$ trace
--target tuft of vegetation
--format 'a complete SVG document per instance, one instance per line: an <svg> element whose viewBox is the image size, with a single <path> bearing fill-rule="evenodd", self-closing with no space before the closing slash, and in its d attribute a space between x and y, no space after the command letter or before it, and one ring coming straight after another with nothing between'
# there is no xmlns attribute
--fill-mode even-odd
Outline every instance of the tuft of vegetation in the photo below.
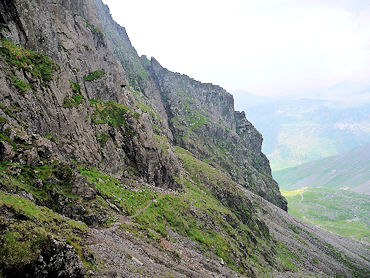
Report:
<svg viewBox="0 0 370 278"><path fill-rule="evenodd" d="M93 29L92 27L92 31L96 33L102 34L103 35L102 29L101 31L99 28L94 27Z"/></svg>
<svg viewBox="0 0 370 278"><path fill-rule="evenodd" d="M105 132L101 134L97 134L96 137L97 140L100 146L103 147L105 146L107 141L109 140L110 136L108 133L109 132Z"/></svg>
<svg viewBox="0 0 370 278"><path fill-rule="evenodd" d="M9 188L9 190L16 188L21 188L30 193L42 204L52 204L52 198L49 194L52 190L55 194L59 194L73 198L77 198L71 194L71 183L74 177L74 172L69 166L58 161L40 166L21 165L21 164L2 161L0 165L0 183L5 184L5 188ZM8 174L12 167L18 169L19 169L20 174L16 179ZM34 185L42 182L42 186L36 186ZM25 145L18 146L24 148L30 147ZM59 210L56 206L55 210Z"/></svg>
<svg viewBox="0 0 370 278"><path fill-rule="evenodd" d="M74 82L70 80L69 79L70 86L74 93L78 93L80 91L81 87L82 86L78 83Z"/></svg>
<svg viewBox="0 0 370 278"><path fill-rule="evenodd" d="M86 49L84 50L86 50L88 51L92 49L86 44L81 45Z"/></svg>
<svg viewBox="0 0 370 278"><path fill-rule="evenodd" d="M66 96L64 100L63 105L64 108L68 108L77 107L84 102L84 98L83 95L78 93L79 94L73 94L72 97Z"/></svg>
<svg viewBox="0 0 370 278"><path fill-rule="evenodd" d="M16 114L22 111L22 110L19 106L13 105L6 107L5 106L1 106L0 108L2 109L5 114L14 119L18 121L19 121L19 120Z"/></svg>
<svg viewBox="0 0 370 278"><path fill-rule="evenodd" d="M33 77L41 80L44 84L48 84L53 78L54 71L60 67L48 57L40 53L30 50L24 48L16 45L8 40L3 38L0 41L2 45L0 48L0 54L8 64L14 67L19 70L24 70L32 74ZM23 84L18 84L22 86Z"/></svg>
<svg viewBox="0 0 370 278"><path fill-rule="evenodd" d="M300 261L299 257L298 257L287 248L282 242L278 241L276 246L277 254L277 258L278 262L284 271L291 271L295 272L299 270L300 269L298 265L296 265L295 261Z"/></svg>
<svg viewBox="0 0 370 278"><path fill-rule="evenodd" d="M167 137L158 135L156 134L154 134L154 139L157 143L160 148L166 153L168 153L168 151L170 147L170 145L168 141Z"/></svg>
<svg viewBox="0 0 370 278"><path fill-rule="evenodd" d="M189 112L185 115L185 119L187 124L190 129L197 129L202 126L205 125L210 122L209 118L200 114L198 111L194 110L195 111Z"/></svg>
<svg viewBox="0 0 370 278"><path fill-rule="evenodd" d="M86 27L92 31L92 32L97 33L103 35L102 29L101 31L100 29L95 27L96 26L91 25L88 23L86 23Z"/></svg>
<svg viewBox="0 0 370 278"><path fill-rule="evenodd" d="M94 124L108 124L111 126L119 129L122 135L126 135L130 137L136 135L136 133L127 123L128 117L135 117L135 115L128 106L112 101L105 102L100 100L90 99L91 105L95 107L95 109L91 118Z"/></svg>
<svg viewBox="0 0 370 278"><path fill-rule="evenodd" d="M151 107L138 100L136 100L136 104L139 109L145 113L147 113L154 119L160 120L163 118L159 115L161 114L156 113Z"/></svg>
<svg viewBox="0 0 370 278"><path fill-rule="evenodd" d="M116 128L120 127L124 127L126 125L126 121L129 111L130 113L130 108L125 105L119 104L113 101L104 102L98 100L90 99L91 104L95 106L95 110L93 114L92 119L95 124L108 124Z"/></svg>
<svg viewBox="0 0 370 278"><path fill-rule="evenodd" d="M44 138L49 140L55 143L59 142L58 141L58 139L54 136L49 133L48 133L43 136Z"/></svg>
<svg viewBox="0 0 370 278"><path fill-rule="evenodd" d="M93 72L91 72L87 75L83 77L83 80L86 81L91 81L103 78L104 77L106 73L105 69L100 69L102 70L97 70Z"/></svg>
<svg viewBox="0 0 370 278"><path fill-rule="evenodd" d="M17 145L9 138L9 133L5 132L4 133L0 133L0 140L3 141L4 141L10 144L14 147ZM4 118L3 118L3 119L7 120Z"/></svg>
<svg viewBox="0 0 370 278"><path fill-rule="evenodd" d="M1 116L0 117L0 124L3 124L8 122L9 121L5 118Z"/></svg>
<svg viewBox="0 0 370 278"><path fill-rule="evenodd" d="M12 83L15 86L21 91L24 93L31 88L31 85L29 83L22 80L17 77L13 74L11 73L10 75Z"/></svg>

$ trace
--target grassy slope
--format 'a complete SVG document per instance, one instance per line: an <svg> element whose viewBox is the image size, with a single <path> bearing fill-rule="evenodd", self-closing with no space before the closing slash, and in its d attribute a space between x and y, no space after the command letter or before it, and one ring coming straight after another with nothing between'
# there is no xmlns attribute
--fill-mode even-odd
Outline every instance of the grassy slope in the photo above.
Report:
<svg viewBox="0 0 370 278"><path fill-rule="evenodd" d="M370 144L368 144L339 155L326 158L315 161L298 166L274 172L273 175L282 188L290 190L296 188L308 186L315 186L335 188L347 188L353 191L361 193L369 193L370 187Z"/></svg>
<svg viewBox="0 0 370 278"><path fill-rule="evenodd" d="M284 219L282 225L284 235L292 233L297 237L296 243L304 242L305 246L310 244L308 234L296 229L305 229L293 220L289 219L288 215L262 199L246 191L244 195L242 190L220 171L197 159L184 149L176 148L177 153L188 173L182 180L184 187L184 192L158 194L136 185L136 190L92 168L88 169L81 167L78 171L86 176L90 182L94 183L104 203L108 199L121 210L132 216L137 225L128 227L122 224L121 228L127 230L142 240L146 239L154 244L163 238L170 238L169 229L194 241L200 246L205 254L213 253L222 259L232 269L249 277L253 272L258 275L266 275L270 272L306 272L305 260L312 255L311 251L295 253L296 246L291 247L284 239L274 240L264 223L256 214L256 210L263 211L264 217L272 217L273 221ZM9 267L16 267L36 258L28 255L32 253L38 254L44 241L33 240L29 230L34 231L41 239L50 234L74 246L79 253L84 244L82 238L87 229L85 225L68 219L47 208L35 204L23 198L0 191L0 207L13 208L20 217L28 220L9 220L13 223L3 232L2 259L10 264ZM41 202L47 199L47 191L41 193L34 186L34 180L30 175L36 171L41 179L55 172L57 165L44 166L33 168L16 164L5 163L0 169L2 180L9 190L18 188L32 193ZM17 180L8 174L10 165L22 168L22 175ZM70 196L71 200L78 200L77 196L70 195L68 186L58 188L55 184L54 188L62 194ZM275 217L264 209L277 210L286 216ZM328 261L334 254L326 250L323 258ZM138 208L146 208L140 215L134 216ZM88 203L84 202L87 210L92 208ZM268 223L272 232L275 224ZM321 248L324 243L317 241L317 245ZM88 268L100 267L84 264ZM156 202L150 203L152 198L156 198ZM252 204L250 198L257 198ZM339 266L335 272L341 273ZM9 221L6 216L2 221ZM347 258L340 260L347 263ZM317 264L319 270L323 265ZM351 265L351 269L358 269ZM23 238L21 242L16 239ZM292 220L295 224L289 224ZM92 201L97 205L96 200Z"/></svg>
<svg viewBox="0 0 370 278"><path fill-rule="evenodd" d="M305 187L291 191L282 190L282 194L287 198L289 211L293 215L309 223L315 224L325 229L340 235L370 242L370 217L368 213L370 210L370 196L364 194L360 194L344 190L334 190L327 188L313 188Z"/></svg>

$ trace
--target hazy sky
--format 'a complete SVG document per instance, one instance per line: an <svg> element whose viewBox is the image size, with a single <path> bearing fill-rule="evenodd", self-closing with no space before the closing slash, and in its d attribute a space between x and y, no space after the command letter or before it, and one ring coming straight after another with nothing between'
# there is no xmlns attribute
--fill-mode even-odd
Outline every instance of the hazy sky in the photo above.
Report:
<svg viewBox="0 0 370 278"><path fill-rule="evenodd" d="M185 74L203 82L209 82L220 85L228 90L241 89L257 94L273 94L308 87L328 86L340 82L363 82L370 83L370 0L230 0L226 1L216 0L190 0L184 1L162 0L137 0L133 1L113 0L102 0L109 6L114 19L126 29L133 45L140 55L154 56L165 68Z"/></svg>

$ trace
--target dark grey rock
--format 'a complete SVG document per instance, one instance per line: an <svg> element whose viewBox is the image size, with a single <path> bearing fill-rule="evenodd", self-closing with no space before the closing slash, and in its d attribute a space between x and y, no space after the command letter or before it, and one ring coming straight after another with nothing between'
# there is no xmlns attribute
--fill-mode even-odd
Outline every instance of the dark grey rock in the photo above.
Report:
<svg viewBox="0 0 370 278"><path fill-rule="evenodd" d="M87 200L91 200L95 198L96 196L96 190L95 185L92 184L87 181L86 177L80 174L76 174L74 180L72 184L71 189L72 194L78 195Z"/></svg>
<svg viewBox="0 0 370 278"><path fill-rule="evenodd" d="M0 143L0 160L9 161L10 161L14 158L15 154L13 150L13 147L8 143L3 141L1 142Z"/></svg>

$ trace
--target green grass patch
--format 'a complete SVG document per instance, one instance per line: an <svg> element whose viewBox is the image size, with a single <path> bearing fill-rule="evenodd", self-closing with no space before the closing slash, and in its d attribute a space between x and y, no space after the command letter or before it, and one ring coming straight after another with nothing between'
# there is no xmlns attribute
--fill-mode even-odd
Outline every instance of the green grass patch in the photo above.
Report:
<svg viewBox="0 0 370 278"><path fill-rule="evenodd" d="M69 79L70 86L72 90L74 93L78 93L80 91L81 87L82 86L78 83L74 82L70 80Z"/></svg>
<svg viewBox="0 0 370 278"><path fill-rule="evenodd" d="M264 264L264 255L268 257L272 248L267 227L260 223L256 222L251 210L248 210L248 201L240 199L240 205L238 201L239 196L237 191L232 186L232 181L226 179L219 171L193 157L190 153L176 146L176 151L193 181L186 179L178 179L183 184L184 192L176 194L165 194L134 219L139 225L148 231L152 230L163 237L170 235L166 232L170 229L199 243L205 252L210 251L220 257L234 270L247 275L246 271L252 262L255 268L262 272L268 271L269 267ZM219 196L229 196L234 204L228 203L226 199ZM208 179L207 184L202 182L204 177ZM252 254L257 254L253 258Z"/></svg>
<svg viewBox="0 0 370 278"><path fill-rule="evenodd" d="M105 69L99 69L101 70L97 70L93 72L91 72L87 75L83 77L84 82L85 81L90 81L88 82L95 80L100 79L104 77L106 73Z"/></svg>
<svg viewBox="0 0 370 278"><path fill-rule="evenodd" d="M0 141L4 141L10 144L14 147L17 145L9 138L9 136L5 133L0 133Z"/></svg>
<svg viewBox="0 0 370 278"><path fill-rule="evenodd" d="M95 26L88 24L90 23L86 23L86 27L92 31L92 32L97 33L103 35L102 29L101 31L99 28L93 27Z"/></svg>
<svg viewBox="0 0 370 278"><path fill-rule="evenodd" d="M48 57L40 53L30 50L24 48L16 45L8 40L3 38L0 41L2 45L0 48L0 54L5 60L8 64L20 70L24 70L32 74L33 77L41 80L44 84L48 84L53 78L53 73L60 67ZM24 84L17 84L23 87L24 87Z"/></svg>
<svg viewBox="0 0 370 278"><path fill-rule="evenodd" d="M197 129L202 126L210 122L209 118L205 116L204 116L197 111L195 110L196 111L188 112L185 116L185 118L186 122L191 129Z"/></svg>
<svg viewBox="0 0 370 278"><path fill-rule="evenodd" d="M24 93L31 88L31 85L29 83L22 80L18 78L13 74L11 74L11 76L12 84L16 87L21 91Z"/></svg>
<svg viewBox="0 0 370 278"><path fill-rule="evenodd" d="M83 103L85 99L84 98L82 94L77 93L70 96L72 97L66 96L63 102L63 108L70 108L77 107Z"/></svg>
<svg viewBox="0 0 370 278"><path fill-rule="evenodd" d="M105 102L100 100L90 99L91 104L95 109L91 117L92 122L95 124L107 124L118 129L123 136L127 136L131 137L137 134L131 127L127 122L128 118L132 117L136 118L135 115L129 107L125 105L118 103L114 101L109 101Z"/></svg>
<svg viewBox="0 0 370 278"><path fill-rule="evenodd" d="M21 270L24 266L37 260L40 253L48 248L53 237L63 241L68 241L81 248L82 238L87 232L87 228L84 224L71 220L69 220L55 213L50 209L36 205L30 201L18 196L11 195L0 191L0 208L5 209L14 213L16 217L12 219L6 219L4 214L0 216L0 223L6 224L5 228L0 231L0 261L3 270L13 272Z"/></svg>
<svg viewBox="0 0 370 278"><path fill-rule="evenodd" d="M103 102L98 100L90 99L91 104L96 108L94 112L92 117L92 121L96 124L108 124L112 126L117 128L126 126L127 117L130 110L128 106L120 104L114 101Z"/></svg>
<svg viewBox="0 0 370 278"><path fill-rule="evenodd" d="M311 222L327 230L331 231L340 235L370 242L370 217L368 213L370 209L370 197L365 194L360 194L344 190L339 190L320 187L316 188L306 187L290 191L282 190L282 195L286 197L288 201L288 210L290 214L305 221Z"/></svg>
<svg viewBox="0 0 370 278"><path fill-rule="evenodd" d="M72 168L65 164L58 161L40 166L35 166L23 165L16 163L6 162L4 161L0 163L0 183L4 184L4 188L11 190L15 188L20 188L31 193L41 204L50 204L50 208L56 211L58 211L57 203L53 202L50 192L56 194L60 194L72 199L78 199L79 197L72 194L71 191L71 183L74 177L74 172ZM8 174L12 168L19 168L20 174L15 178ZM42 186L35 186L39 180L42 181ZM23 146L25 149L27 146Z"/></svg>
<svg viewBox="0 0 370 278"><path fill-rule="evenodd" d="M161 120L162 118L159 114L154 111L151 107L138 100L136 100L136 106L142 111L149 114L153 119L156 119Z"/></svg>
<svg viewBox="0 0 370 278"><path fill-rule="evenodd" d="M103 195L107 198L114 204L122 208L129 215L133 215L140 209L144 207L153 199L157 197L157 193L154 193L148 190L143 188L130 189L124 188L128 185L123 185L116 179L112 177L105 175L94 169L86 170L88 169L80 169L81 174L87 177L88 180L96 185L96 187L102 195Z"/></svg>
<svg viewBox="0 0 370 278"><path fill-rule="evenodd" d="M280 266L282 266L284 271L291 271L295 272L299 270L300 269L298 265L296 265L295 261L299 261L299 258L288 249L282 242L278 241L276 246L278 262L279 262Z"/></svg>
<svg viewBox="0 0 370 278"><path fill-rule="evenodd" d="M4 124L8 122L9 121L5 118L1 116L0 117L0 124Z"/></svg>
<svg viewBox="0 0 370 278"><path fill-rule="evenodd" d="M102 132L104 133L95 135L98 142L101 147L104 147L109 139L110 138L110 134L109 136L108 132Z"/></svg>

